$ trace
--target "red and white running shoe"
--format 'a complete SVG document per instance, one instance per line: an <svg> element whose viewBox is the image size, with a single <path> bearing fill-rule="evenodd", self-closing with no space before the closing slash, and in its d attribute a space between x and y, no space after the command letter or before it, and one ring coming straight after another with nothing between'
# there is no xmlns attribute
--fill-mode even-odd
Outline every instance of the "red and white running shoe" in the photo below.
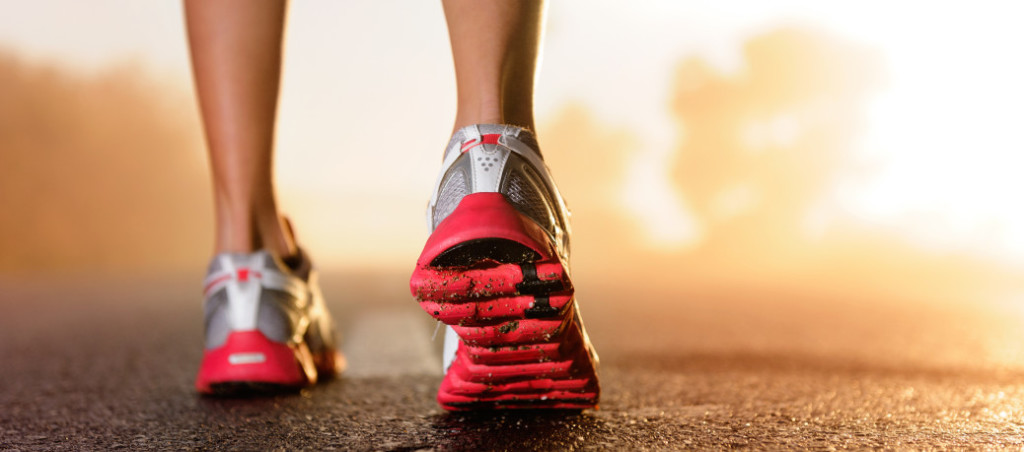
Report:
<svg viewBox="0 0 1024 452"><path fill-rule="evenodd" d="M316 280L316 274L307 256L301 251L291 266L267 252L218 254L211 261L205 283L205 350L195 384L198 391L205 394L238 395L275 392L304 387L315 383L318 379L336 375L343 369L345 361L337 348L337 336L332 318L326 308Z"/></svg>
<svg viewBox="0 0 1024 452"><path fill-rule="evenodd" d="M411 279L411 291L425 311L447 325L444 366L446 373L437 396L440 404L448 410L497 409L583 409L597 406L599 389L596 371L598 360L583 326L568 273L569 251L568 212L537 149L537 142L529 130L503 125L474 125L456 131L448 147L438 182L428 210L428 222L432 232L418 260Z"/></svg>

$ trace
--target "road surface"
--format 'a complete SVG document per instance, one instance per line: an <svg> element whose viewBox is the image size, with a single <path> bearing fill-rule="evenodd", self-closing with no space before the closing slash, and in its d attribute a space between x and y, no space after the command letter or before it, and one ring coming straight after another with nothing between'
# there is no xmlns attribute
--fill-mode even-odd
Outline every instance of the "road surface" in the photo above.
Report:
<svg viewBox="0 0 1024 452"><path fill-rule="evenodd" d="M799 297L755 288L677 291L576 281L584 315L602 359L603 398L600 409L581 413L447 414L432 400L440 379L439 340L430 341L436 325L408 297L405 274L325 274L325 293L342 326L351 369L342 377L296 394L254 399L214 399L197 396L191 387L202 347L198 278L131 282L69 277L58 282L0 281L0 450L126 449L131 450L230 449L253 450L622 450L832 448L1019 448L1024 446L1024 314L1010 305L937 306L926 303L890 303Z"/></svg>

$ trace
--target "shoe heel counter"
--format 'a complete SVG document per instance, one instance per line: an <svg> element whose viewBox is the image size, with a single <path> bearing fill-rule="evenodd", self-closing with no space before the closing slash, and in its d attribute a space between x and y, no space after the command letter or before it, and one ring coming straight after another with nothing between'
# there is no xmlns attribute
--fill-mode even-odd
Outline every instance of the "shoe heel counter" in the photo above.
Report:
<svg viewBox="0 0 1024 452"><path fill-rule="evenodd" d="M435 230L444 219L448 217L467 195L478 193L493 193L500 192L506 177L506 171L512 152L508 147L489 145L498 141L489 138L486 145L476 145L468 148L455 159L444 173L433 199L428 214L431 231Z"/></svg>
<svg viewBox="0 0 1024 452"><path fill-rule="evenodd" d="M466 195L459 203L455 210L442 221L428 239L417 265L423 267L429 266L432 260L444 251L464 242L480 239L505 239L520 243L544 257L554 256L556 252L548 235L538 223L515 208L500 192L485 192Z"/></svg>
<svg viewBox="0 0 1024 452"><path fill-rule="evenodd" d="M258 284L230 280L221 283L214 293L208 296L205 302L205 330L206 348L211 349L222 345L232 332L257 330L259 323L261 290Z"/></svg>
<svg viewBox="0 0 1024 452"><path fill-rule="evenodd" d="M464 167L468 168L469 181L472 188L471 193L492 192L499 192L505 175L508 162L512 151L508 148L499 144L498 138L486 141L486 145L476 146L466 152L461 159L465 159Z"/></svg>
<svg viewBox="0 0 1024 452"><path fill-rule="evenodd" d="M247 259L243 256L231 255L220 255L215 260L216 271L208 276L206 283L206 298L204 304L206 327L206 345L208 349L220 346L232 332L249 331L257 329L261 302L263 295L262 285L260 280L266 272L256 259Z"/></svg>

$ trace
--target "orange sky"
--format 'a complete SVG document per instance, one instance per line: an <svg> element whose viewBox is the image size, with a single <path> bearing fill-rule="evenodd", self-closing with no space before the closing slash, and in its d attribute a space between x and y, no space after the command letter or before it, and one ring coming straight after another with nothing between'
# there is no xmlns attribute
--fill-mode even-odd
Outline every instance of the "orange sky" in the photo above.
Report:
<svg viewBox="0 0 1024 452"><path fill-rule="evenodd" d="M884 84L870 102L863 135L854 142L860 173L827 195L807 227L810 235L851 221L892 231L934 250L964 249L1014 262L1024 261L1024 215L1017 207L1024 180L1016 175L1024 150L1024 138L1017 132L1024 121L1024 63L1017 56L1024 33L1014 19L1022 16L1008 1L952 7L921 3L860 2L843 6L818 2L637 2L624 9L621 2L552 1L537 102L541 136L568 104L583 105L598 124L629 132L633 144L616 204L643 224L649 248L663 250L681 250L701 240L704 226L693 218L669 177L676 144L688 131L679 128L669 111L676 67L684 58L699 57L722 74L743 78L742 44L752 37L782 26L810 26L880 53L885 69ZM454 113L454 85L442 12L435 2L400 1L354 2L303 1L292 4L279 129L278 173L284 202L306 242L330 263L413 261L426 233L422 214ZM0 18L0 45L38 62L57 62L89 73L129 60L186 91L189 85L187 56L178 2L94 1L47 1L19 3ZM762 142L784 142L800 124L785 116L748 124L744 133ZM201 161L202 149L189 149L189 158Z"/></svg>

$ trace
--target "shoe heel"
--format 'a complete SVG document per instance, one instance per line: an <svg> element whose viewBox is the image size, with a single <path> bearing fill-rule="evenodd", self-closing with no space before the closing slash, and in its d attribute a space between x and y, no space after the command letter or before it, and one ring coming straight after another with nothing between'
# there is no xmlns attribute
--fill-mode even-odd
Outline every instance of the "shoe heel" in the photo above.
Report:
<svg viewBox="0 0 1024 452"><path fill-rule="evenodd" d="M224 345L218 348L205 351L195 384L196 389L201 393L233 395L242 392L273 392L304 387L316 382L317 376L313 358L305 343L291 346L271 341L258 331L235 331L229 335Z"/></svg>
<svg viewBox="0 0 1024 452"><path fill-rule="evenodd" d="M417 267L469 267L484 258L507 263L530 262L555 256L554 248L543 229L532 220L514 208L501 193L486 192L470 194L464 197L454 211L439 224L428 240L417 263Z"/></svg>
<svg viewBox="0 0 1024 452"><path fill-rule="evenodd" d="M442 381L437 396L439 404L449 410L508 409L583 409L596 407L600 391L593 360L573 315L564 327L553 336L540 341L499 346L473 346L464 340L459 346L454 362Z"/></svg>
<svg viewBox="0 0 1024 452"><path fill-rule="evenodd" d="M500 193L476 193L465 197L452 214L439 224L424 248L410 282L412 294L428 314L452 327L461 339L455 358L439 388L437 400L447 410L502 409L582 409L596 406L599 392L595 364L578 323L572 284L547 235L535 222L516 210Z"/></svg>

